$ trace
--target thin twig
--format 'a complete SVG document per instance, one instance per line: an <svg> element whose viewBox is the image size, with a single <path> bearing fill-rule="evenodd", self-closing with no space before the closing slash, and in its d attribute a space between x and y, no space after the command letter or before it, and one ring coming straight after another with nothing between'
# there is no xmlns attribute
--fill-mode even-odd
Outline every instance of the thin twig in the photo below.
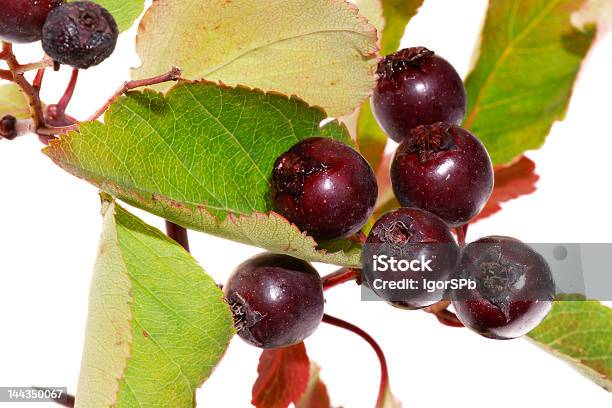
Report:
<svg viewBox="0 0 612 408"><path fill-rule="evenodd" d="M324 290L326 290L346 282L354 280L359 281L357 282L359 285L360 274L360 270L355 268L342 268L321 278L321 282Z"/></svg>
<svg viewBox="0 0 612 408"><path fill-rule="evenodd" d="M48 58L46 58L41 61L21 65L21 64L16 67L15 72L21 74L31 71L45 68L49 68L54 66L54 61Z"/></svg>
<svg viewBox="0 0 612 408"><path fill-rule="evenodd" d="M4 80L11 81L13 80L13 76L11 72L8 70L0 69L0 79Z"/></svg>
<svg viewBox="0 0 612 408"><path fill-rule="evenodd" d="M20 66L15 56L12 51L12 44L2 41L2 55L12 73L12 79L21 89L28 100L32 118L34 122L34 128L38 129L44 126L44 118L38 89L32 86L27 80L23 74L16 71Z"/></svg>
<svg viewBox="0 0 612 408"><path fill-rule="evenodd" d="M322 321L328 324L350 331L364 339L374 350L379 360L381 371L381 376L379 390L376 407L381 407L385 397L385 393L389 383L389 378L388 369L385 356L383 350L373 338L366 332L362 329L352 324L345 321L326 314L324 314Z"/></svg>
<svg viewBox="0 0 612 408"><path fill-rule="evenodd" d="M141 87L156 85L161 83L180 80L181 76L181 69L174 67L169 72L155 77L129 81L125 82L109 99L106 103L91 116L87 121L95 121L102 115L117 98L130 90Z"/></svg>
<svg viewBox="0 0 612 408"><path fill-rule="evenodd" d="M42 68L38 70L36 75L33 81L32 85L40 91L45 72L45 68Z"/></svg>
<svg viewBox="0 0 612 408"><path fill-rule="evenodd" d="M188 252L190 251L189 244L188 233L187 229L183 227L166 220L166 229L168 237L169 237L175 241L179 244Z"/></svg>

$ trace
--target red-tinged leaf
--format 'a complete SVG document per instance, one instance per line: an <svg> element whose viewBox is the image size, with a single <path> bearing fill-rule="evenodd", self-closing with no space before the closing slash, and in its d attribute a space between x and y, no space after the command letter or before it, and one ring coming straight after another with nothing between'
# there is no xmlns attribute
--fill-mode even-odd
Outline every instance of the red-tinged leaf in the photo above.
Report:
<svg viewBox="0 0 612 408"><path fill-rule="evenodd" d="M297 404L307 388L310 376L310 363L303 342L289 347L271 350L264 350L261 355L258 368L258 377L253 387L252 394L252 404L258 408L286 408L292 403Z"/></svg>
<svg viewBox="0 0 612 408"><path fill-rule="evenodd" d="M327 390L327 388L320 378L320 368L312 362L310 372L310 380L307 388L300 400L296 405L296 408L330 408L330 399Z"/></svg>
<svg viewBox="0 0 612 408"><path fill-rule="evenodd" d="M500 166L495 168L495 186L491 197L482 212L471 222L474 222L490 216L502 209L501 203L506 202L519 197L533 193L536 189L535 185L539 178L535 171L535 163L523 155L519 160L508 166Z"/></svg>

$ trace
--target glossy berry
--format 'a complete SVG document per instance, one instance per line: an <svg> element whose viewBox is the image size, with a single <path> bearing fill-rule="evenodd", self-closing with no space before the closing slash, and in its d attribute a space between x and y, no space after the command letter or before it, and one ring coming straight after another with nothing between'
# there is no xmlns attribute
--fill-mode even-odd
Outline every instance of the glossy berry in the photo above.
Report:
<svg viewBox="0 0 612 408"><path fill-rule="evenodd" d="M464 249L458 273L459 278L473 279L476 283L476 289L462 289L453 293L453 304L457 316L465 326L486 337L498 339L510 339L525 335L539 324L549 312L555 293L555 287L549 267L543 257L522 242L508 237L492 236L481 239L470 244Z"/></svg>
<svg viewBox="0 0 612 408"><path fill-rule="evenodd" d="M3 138L10 140L13 140L17 135L16 127L17 121L15 117L11 115L5 115L0 121L0 139Z"/></svg>
<svg viewBox="0 0 612 408"><path fill-rule="evenodd" d="M424 47L415 47L401 50L384 58L379 64L377 69L378 81L372 97L372 105L373 112L379 124L388 136L400 143L410 130L420 125L427 125L439 122L447 122L460 125L464 118L466 110L466 92L462 81L455 69L444 59Z"/></svg>
<svg viewBox="0 0 612 408"><path fill-rule="evenodd" d="M316 239L325 240L346 237L359 231L373 211L378 192L376 179L373 170L361 155L353 149L341 142L327 138L316 137L301 141L279 157L274 166L272 178L272 198L275 209L298 227Z"/></svg>
<svg viewBox="0 0 612 408"><path fill-rule="evenodd" d="M51 11L43 28L42 46L46 53L57 62L78 68L85 69L99 64L111 55L115 48L119 32L115 19L106 9L92 2L81 1L63 4Z"/></svg>
<svg viewBox="0 0 612 408"><path fill-rule="evenodd" d="M51 10L61 4L64 0L0 0L0 39L8 42L23 43L35 42L41 39L43 26L48 15Z"/></svg>
<svg viewBox="0 0 612 408"><path fill-rule="evenodd" d="M441 289L428 292L422 283L423 279L433 281L444 282L454 273L459 259L459 248L448 226L438 216L417 208L399 208L384 215L375 223L366 241L362 255L362 270L364 282L379 296L397 307L412 309L422 308L433 304L443 299L446 290ZM385 271L378 267L378 271L374 271L374 255L379 259L384 254L388 259L392 258L409 261L423 258L432 260L429 266L431 270L405 271L389 268ZM376 278L388 281L399 281L403 279L412 279L419 283L418 288L408 290L376 288Z"/></svg>
<svg viewBox="0 0 612 408"><path fill-rule="evenodd" d="M391 179L394 192L399 202L404 206L421 208L436 214L453 228L467 223L480 212L490 196L493 188L494 176L491 160L484 146L476 137L466 130L454 125L443 123L437 123L430 126L420 126L409 132L405 140L399 145L391 165Z"/></svg>
<svg viewBox="0 0 612 408"><path fill-rule="evenodd" d="M252 345L263 348L277 348L299 343L315 331L322 319L324 305L323 290L318 272L307 262L284 255L265 253L247 260L236 268L223 288L226 300L230 305L234 314L235 325L238 335Z"/></svg>

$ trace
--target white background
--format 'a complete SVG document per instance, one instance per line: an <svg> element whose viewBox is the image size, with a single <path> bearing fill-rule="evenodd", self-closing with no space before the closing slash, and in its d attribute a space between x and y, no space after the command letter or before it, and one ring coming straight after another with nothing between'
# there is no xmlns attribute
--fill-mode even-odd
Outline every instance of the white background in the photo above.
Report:
<svg viewBox="0 0 612 408"><path fill-rule="evenodd" d="M0 144L0 386L67 386L73 394L76 388L87 309L88 290L100 229L99 204L96 189L64 172L39 152L41 146L34 136ZM466 330L443 327L431 316L419 311L401 311L378 302L361 303L358 288L352 283L327 292L326 312L360 325L375 337L387 353L393 390L406 407L447 406L500 407L526 406L587 407L611 407L611 396L557 359L538 349L526 340L490 341ZM468 240L491 234L511 235L528 242L610 242L610 180L612 64L612 35L601 36L582 69L566 120L555 125L543 149L528 154L536 163L541 179L536 193L504 205L504 211L471 227ZM310 357L322 366L322 379L327 383L334 406L373 407L376 396L380 368L373 352L362 340L347 332L324 325L306 342ZM487 1L429 0L408 28L403 45L425 45L451 61L463 76L467 72ZM236 338L210 380L197 392L199 405L214 407L248 407L258 359L259 351ZM86 119L129 75L129 67L138 66L133 30L122 36L116 53L102 65L82 73L69 114ZM237 264L259 250L198 233L190 233L193 254L216 280L222 282ZM44 99L51 104L60 97L70 72L65 67L58 73L49 72L44 83ZM38 45L16 47L21 61L32 61L43 56ZM136 210L147 222L163 228L162 220ZM321 274L335 269L323 265Z"/></svg>

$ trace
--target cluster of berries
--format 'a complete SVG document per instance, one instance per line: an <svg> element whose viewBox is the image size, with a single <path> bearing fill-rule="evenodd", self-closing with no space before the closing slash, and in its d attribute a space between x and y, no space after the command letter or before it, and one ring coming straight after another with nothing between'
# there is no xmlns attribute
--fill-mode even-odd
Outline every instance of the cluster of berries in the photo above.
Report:
<svg viewBox="0 0 612 408"><path fill-rule="evenodd" d="M492 193L494 178L492 162L484 145L470 132L460 127L466 112L466 93L460 76L447 61L425 47L403 49L381 60L377 69L378 81L372 97L372 109L379 124L389 137L399 143L390 168L393 191L402 207L386 214L376 221L368 235L362 257L370 259L373 253L417 257L426 255L435 260L433 272L416 272L407 277L444 281L452 278L471 279L478 283L477 288L462 288L451 293L444 289L433 294L424 288L411 292L400 300L387 300L395 306L410 309L425 308L449 296L459 319L467 327L489 338L507 339L522 336L539 324L549 311L555 290L550 270L544 259L527 245L508 237L486 237L461 248L450 229L463 227L479 214ZM330 138L314 137L299 142L278 158L273 169L271 185L272 202L276 210L303 231L319 241L347 238L359 232L373 213L378 193L377 181L373 170L364 158L349 146ZM262 254L239 265L224 287L225 295L233 310L238 334L249 343L262 348L284 347L303 340L314 331L322 319L324 304L323 290L318 272L309 263L284 255ZM385 292L377 292L372 284L374 272L365 265L361 276L363 283L385 299Z"/></svg>

